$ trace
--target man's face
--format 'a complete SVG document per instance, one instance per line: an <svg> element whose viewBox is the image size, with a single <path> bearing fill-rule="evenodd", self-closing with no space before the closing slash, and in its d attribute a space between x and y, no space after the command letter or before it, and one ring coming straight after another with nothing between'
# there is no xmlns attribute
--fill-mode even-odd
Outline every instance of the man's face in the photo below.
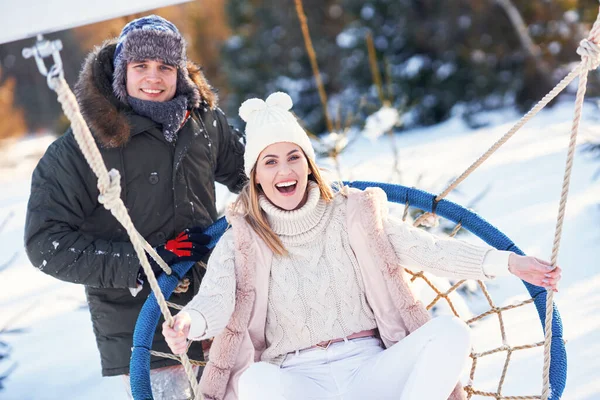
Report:
<svg viewBox="0 0 600 400"><path fill-rule="evenodd" d="M159 60L145 60L143 61L129 62L127 65L127 72L126 85L127 93L131 96L139 99L160 102L164 102L173 99L176 91L177 79L177 71L176 67L166 64Z"/></svg>

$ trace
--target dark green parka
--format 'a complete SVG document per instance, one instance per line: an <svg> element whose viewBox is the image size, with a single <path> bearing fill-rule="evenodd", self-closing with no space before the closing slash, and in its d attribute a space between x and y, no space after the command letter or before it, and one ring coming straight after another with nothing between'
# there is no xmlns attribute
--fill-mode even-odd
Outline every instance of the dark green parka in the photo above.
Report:
<svg viewBox="0 0 600 400"><path fill-rule="evenodd" d="M198 68L190 63L187 70L201 93L200 105L191 110L191 116L180 130L175 145L166 141L160 125L135 113L117 100L112 91L112 60L115 44L109 41L90 55L85 63L76 86L76 93L82 112L98 144L107 169L119 169L121 176L122 198L137 229L152 246L163 244L187 227L210 225L217 218L214 181L222 183L235 192L240 190L246 179L243 170L243 148L239 133L229 126L224 115L216 106L216 96ZM123 227L98 201L97 181L69 130L50 146L34 171L25 227L25 243L28 256L33 265L48 274L62 280L85 285L94 331L101 357L103 376L128 374L134 326L140 310L150 291L147 283L139 294L133 297L128 288L135 288L140 263ZM198 263L190 274L192 285L187 293L170 297L173 302L185 304L197 293L203 269ZM169 351L160 331L159 323L153 346L157 351ZM176 364L176 361L153 357L151 368ZM199 342L190 349L191 359L203 359Z"/></svg>

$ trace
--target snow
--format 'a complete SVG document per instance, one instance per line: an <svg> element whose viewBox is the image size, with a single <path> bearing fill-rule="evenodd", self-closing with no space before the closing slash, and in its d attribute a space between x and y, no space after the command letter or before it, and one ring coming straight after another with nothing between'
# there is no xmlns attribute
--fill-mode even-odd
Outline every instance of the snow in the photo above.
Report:
<svg viewBox="0 0 600 400"><path fill-rule="evenodd" d="M374 16L375 12L375 11L372 5L368 4L361 9L361 17L365 20L369 20Z"/></svg>
<svg viewBox="0 0 600 400"><path fill-rule="evenodd" d="M30 183L29 178L36 159L51 141L49 137L37 137L16 142L2 152L0 163L0 267L16 255L14 261L0 272L0 332L0 342L7 342L12 349L9 361L0 361L0 376L16 361L16 368L5 381L0 396L3 400L126 399L122 378L101 378L99 361L83 287L58 281L30 265L23 248L22 237ZM526 253L546 259L550 258L574 104L563 101L531 121L450 195L449 199L471 207L504 232ZM569 364L567 385L563 398L571 400L590 400L600 398L600 273L598 266L600 255L600 180L593 179L600 162L577 150L558 261L563 270L563 279L555 299L563 321ZM470 131L458 117L432 127L417 129L395 137L402 183L438 193L508 130L521 117L512 111L504 110L479 116L490 125ZM394 147L386 134L375 141L362 137L350 143L340 157L341 170L345 179L385 181L393 175ZM537 395L541 394L542 348L513 352L503 395ZM508 345L519 345L544 340L541 326L533 306L529 305L504 313ZM525 300L527 295L523 285L515 277L503 277L489 283L488 288L497 306L501 306ZM495 391L505 358L500 354L479 359L475 380L477 389ZM475 350L479 352L502 345L497 318L491 316L474 324ZM463 319L485 311L485 298L471 286L463 299L459 299L457 310ZM581 127L579 143L598 138L600 123L595 106L587 102ZM219 198L231 200L224 189L218 186ZM477 238L463 234L462 239L478 242ZM436 311L447 312L448 306L442 304ZM323 160L322 166L332 167L331 160Z"/></svg>
<svg viewBox="0 0 600 400"><path fill-rule="evenodd" d="M360 36L362 30L355 28L349 28L339 34L336 38L336 44L341 48L347 49L354 47L359 40L362 40L362 36Z"/></svg>
<svg viewBox="0 0 600 400"><path fill-rule="evenodd" d="M456 71L456 67L453 63L447 62L438 67L436 71L436 77L441 81L445 80L446 79Z"/></svg>
<svg viewBox="0 0 600 400"><path fill-rule="evenodd" d="M569 23L576 23L579 19L579 15L576 10L569 10L564 13L564 20Z"/></svg>
<svg viewBox="0 0 600 400"><path fill-rule="evenodd" d="M367 137L373 140L378 138L396 126L401 125L401 118L397 109L389 106L384 106L374 113L368 116L365 123L364 134Z"/></svg>
<svg viewBox="0 0 600 400"><path fill-rule="evenodd" d="M320 136L318 140L312 140L312 144L316 153L326 154L330 154L334 150L338 152L343 150L348 144L348 134L340 134L336 132L332 132L327 134Z"/></svg>
<svg viewBox="0 0 600 400"><path fill-rule="evenodd" d="M422 55L414 55L407 60L404 64L404 68L402 72L401 76L407 78L413 78L419 74L421 70L429 61L427 57Z"/></svg>

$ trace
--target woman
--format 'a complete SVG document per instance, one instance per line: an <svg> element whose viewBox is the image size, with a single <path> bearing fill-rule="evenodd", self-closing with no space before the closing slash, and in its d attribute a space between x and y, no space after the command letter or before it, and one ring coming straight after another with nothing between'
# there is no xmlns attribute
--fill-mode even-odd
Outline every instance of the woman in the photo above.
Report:
<svg viewBox="0 0 600 400"><path fill-rule="evenodd" d="M201 380L202 392L207 399L418 399L437 400L461 397L462 390L456 385L470 350L469 328L455 317L441 317L431 320L423 305L414 298L405 280L402 267L422 269L438 275L459 279L489 279L509 272L531 283L556 290L561 270L535 258L473 245L455 239L435 237L387 214L387 200L383 191L373 188L362 191L346 188L334 193L315 165L315 155L308 137L290 112L292 101L286 93L274 93L265 101L254 98L243 103L239 113L246 122L245 168L250 180L228 212L228 220L232 226L222 237L210 258L206 275L196 297L176 316L173 328L163 324L163 334L175 355L185 352L187 339L198 340L215 336L207 366Z"/></svg>

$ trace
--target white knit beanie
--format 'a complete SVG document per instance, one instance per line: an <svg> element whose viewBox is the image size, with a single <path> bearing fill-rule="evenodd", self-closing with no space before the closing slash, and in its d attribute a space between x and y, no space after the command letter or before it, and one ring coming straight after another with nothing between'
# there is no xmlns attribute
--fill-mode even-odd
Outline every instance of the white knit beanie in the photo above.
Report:
<svg viewBox="0 0 600 400"><path fill-rule="evenodd" d="M239 115L246 123L246 145L244 159L245 172L249 176L251 170L255 164L260 153L271 144L282 142L296 143L304 152L309 159L315 160L315 153L309 138L290 110L293 104L291 97L283 92L277 92L270 95L265 101L255 98L244 101L239 109Z"/></svg>

